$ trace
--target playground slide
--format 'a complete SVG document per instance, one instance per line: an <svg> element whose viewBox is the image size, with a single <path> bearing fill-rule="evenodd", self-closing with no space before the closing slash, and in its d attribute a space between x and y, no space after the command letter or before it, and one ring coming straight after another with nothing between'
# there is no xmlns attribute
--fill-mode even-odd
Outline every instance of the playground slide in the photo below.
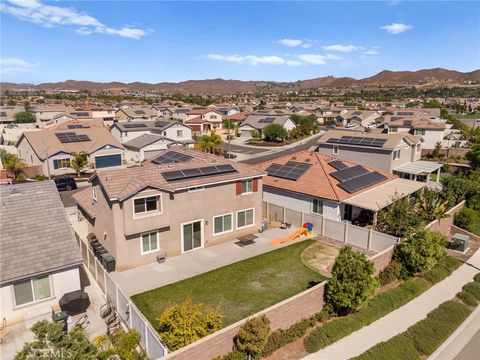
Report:
<svg viewBox="0 0 480 360"><path fill-rule="evenodd" d="M293 240L300 236L308 231L308 229L302 227L296 230L287 237L278 238L273 240L272 240L271 244L273 245L277 245L285 243Z"/></svg>

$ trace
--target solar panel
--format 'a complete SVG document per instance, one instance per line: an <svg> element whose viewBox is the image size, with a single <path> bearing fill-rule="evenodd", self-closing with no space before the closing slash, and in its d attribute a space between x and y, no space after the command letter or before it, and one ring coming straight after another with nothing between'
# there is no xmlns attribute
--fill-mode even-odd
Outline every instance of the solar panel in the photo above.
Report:
<svg viewBox="0 0 480 360"><path fill-rule="evenodd" d="M261 119L257 122L262 123L274 123L272 122L276 119L272 117L268 117L266 118Z"/></svg>
<svg viewBox="0 0 480 360"><path fill-rule="evenodd" d="M224 165L210 166L207 167L186 169L181 170L177 170L162 172L162 174L167 181L172 181L176 180L193 178L197 177L223 174L232 172L236 172L235 168L229 164Z"/></svg>
<svg viewBox="0 0 480 360"><path fill-rule="evenodd" d="M162 128L171 123L167 121L157 121L154 123L155 127L159 127Z"/></svg>
<svg viewBox="0 0 480 360"><path fill-rule="evenodd" d="M138 115L142 115L145 114L145 111L141 110L135 110L134 113Z"/></svg>
<svg viewBox="0 0 480 360"><path fill-rule="evenodd" d="M5 112L0 112L0 116L2 117L6 117L7 115L7 113Z"/></svg>
<svg viewBox="0 0 480 360"><path fill-rule="evenodd" d="M364 146L380 147L384 146L383 145L386 141L386 139L379 139L368 137L358 137L346 136L342 136L340 139L336 138L332 138L328 140L327 139L327 143L348 144Z"/></svg>
<svg viewBox="0 0 480 360"><path fill-rule="evenodd" d="M77 113L72 113L72 114L77 116L78 117L88 117L89 115L89 113L87 112L75 112Z"/></svg>
<svg viewBox="0 0 480 360"><path fill-rule="evenodd" d="M406 126L412 126L412 121L410 120L404 120L403 125Z"/></svg>
<svg viewBox="0 0 480 360"><path fill-rule="evenodd" d="M415 114L412 112L397 112L397 115L406 116L412 116Z"/></svg>
<svg viewBox="0 0 480 360"><path fill-rule="evenodd" d="M368 170L363 167L364 166L358 165L356 166L351 167L341 170L339 170L331 174L335 179L341 182L357 177L366 173L368 173Z"/></svg>
<svg viewBox="0 0 480 360"><path fill-rule="evenodd" d="M300 163L300 162L289 161L285 164L278 164L274 163L267 168L267 172L269 176L271 176L293 180L298 180L311 166L311 164Z"/></svg>
<svg viewBox="0 0 480 360"><path fill-rule="evenodd" d="M166 164L184 162L188 161L194 158L191 156L173 151L170 151L157 157L150 161L156 164Z"/></svg>
<svg viewBox="0 0 480 360"><path fill-rule="evenodd" d="M349 167L342 162L337 160L327 163L331 166L338 170L342 170Z"/></svg>
<svg viewBox="0 0 480 360"><path fill-rule="evenodd" d="M70 129L77 129L86 128L90 128L90 126L75 124L71 125L67 125L67 128Z"/></svg>
<svg viewBox="0 0 480 360"><path fill-rule="evenodd" d="M82 142L86 141L90 141L90 139L87 135L81 134L77 134L73 132L67 132L63 133L57 133L55 134L61 143Z"/></svg>
<svg viewBox="0 0 480 360"><path fill-rule="evenodd" d="M340 143L341 141L340 139L336 138L331 138L327 140L327 143Z"/></svg>
<svg viewBox="0 0 480 360"><path fill-rule="evenodd" d="M385 145L386 139L375 139L370 146L375 147L383 147L384 143Z"/></svg>
<svg viewBox="0 0 480 360"><path fill-rule="evenodd" d="M142 123L136 124L130 123L132 124L123 124L123 127L126 128L146 128L147 126L147 125Z"/></svg>
<svg viewBox="0 0 480 360"><path fill-rule="evenodd" d="M380 182L384 181L387 177L377 172L369 172L367 173L348 180L341 182L338 186L349 193L353 193L358 191L369 187Z"/></svg>

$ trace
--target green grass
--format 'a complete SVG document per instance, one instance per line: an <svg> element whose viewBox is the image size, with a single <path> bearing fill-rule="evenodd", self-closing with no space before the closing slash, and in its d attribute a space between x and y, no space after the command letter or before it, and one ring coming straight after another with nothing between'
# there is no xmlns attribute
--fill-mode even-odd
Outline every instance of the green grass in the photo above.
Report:
<svg viewBox="0 0 480 360"><path fill-rule="evenodd" d="M444 303L434 310L429 313L426 318L420 321L402 333L385 342L380 343L353 359L358 360L402 359L420 359L432 354L455 330L468 316L472 311L462 303L452 300Z"/></svg>
<svg viewBox="0 0 480 360"><path fill-rule="evenodd" d="M223 326L226 326L264 309L303 291L315 284L325 280L324 276L306 267L301 260L301 252L315 241L307 240L242 261L172 284L133 296L132 300L151 323L156 327L158 326L156 319L169 305L180 302L186 299L191 299L196 303L203 303L207 308L218 307L224 316Z"/></svg>
<svg viewBox="0 0 480 360"><path fill-rule="evenodd" d="M463 120L473 120L480 119L480 114L472 114L464 115L460 114L456 114L452 116L456 118L456 119Z"/></svg>

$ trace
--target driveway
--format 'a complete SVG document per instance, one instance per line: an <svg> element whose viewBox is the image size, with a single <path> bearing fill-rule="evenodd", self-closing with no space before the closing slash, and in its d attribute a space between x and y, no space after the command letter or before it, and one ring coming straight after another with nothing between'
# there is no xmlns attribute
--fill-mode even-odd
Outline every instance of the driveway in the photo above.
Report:
<svg viewBox="0 0 480 360"><path fill-rule="evenodd" d="M60 191L59 193L63 204L65 208L76 207L76 203L73 201L72 196L76 193L81 190L85 187L91 185L87 182L79 182L77 183L78 189L69 191Z"/></svg>

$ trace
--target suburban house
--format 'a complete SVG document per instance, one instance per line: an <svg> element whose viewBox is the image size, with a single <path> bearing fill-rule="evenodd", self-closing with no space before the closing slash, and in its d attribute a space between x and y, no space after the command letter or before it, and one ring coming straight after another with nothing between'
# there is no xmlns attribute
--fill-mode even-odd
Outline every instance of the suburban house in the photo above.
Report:
<svg viewBox="0 0 480 360"><path fill-rule="evenodd" d="M376 131L369 132L346 130L330 130L319 139L316 151L328 155L337 157L343 160L354 161L359 164L373 167L391 173L397 174L403 178L428 182L430 174L436 171L438 175L443 164L433 162L420 160L424 141L422 137L413 135L405 132L383 133Z"/></svg>
<svg viewBox="0 0 480 360"><path fill-rule="evenodd" d="M221 106L214 107L216 111L221 113L223 115L221 116L227 117L235 115L239 113L240 113L240 109L238 107L234 106L225 106L221 105Z"/></svg>
<svg viewBox="0 0 480 360"><path fill-rule="evenodd" d="M422 148L427 149L434 149L437 143L439 143L443 145L444 141L446 126L446 122L433 121L423 117L411 116L393 115L391 116L385 116L385 127L388 133L405 132L422 137L424 141ZM404 112L408 114L412 112Z"/></svg>
<svg viewBox="0 0 480 360"><path fill-rule="evenodd" d="M120 144L103 124L103 122L94 120L72 120L67 122L55 125L39 131L31 132L24 132L20 137L16 145L18 156L30 165L41 165L43 173L45 176L55 175L55 176L74 173L74 170L70 166L70 162L72 158L71 153L76 153L85 152L88 158L89 168L95 168L122 167L124 163L124 147Z"/></svg>
<svg viewBox="0 0 480 360"><path fill-rule="evenodd" d="M149 120L157 118L157 111L148 107L144 106L135 106L133 107L124 107L119 109L115 112L115 116L116 120L122 122L136 120Z"/></svg>
<svg viewBox="0 0 480 360"><path fill-rule="evenodd" d="M83 189L74 195L80 215L87 222L90 232L94 233L99 241L116 260L117 271L156 261L157 256L174 256L257 232L261 225L262 215L262 179L265 173L249 166L199 151L175 149L162 151L157 157L138 166L124 169L97 172L90 180L92 187Z"/></svg>
<svg viewBox="0 0 480 360"><path fill-rule="evenodd" d="M183 122L192 128L192 130L195 134L200 135L214 131L223 129L223 114L216 110L206 109L194 109L186 112L187 120Z"/></svg>
<svg viewBox="0 0 480 360"><path fill-rule="evenodd" d="M82 256L58 192L53 181L42 181L0 187L0 194L2 205L0 209L0 316L8 325L50 314L52 310L51 306L56 305L65 293L81 289L79 268L82 263Z"/></svg>
<svg viewBox="0 0 480 360"><path fill-rule="evenodd" d="M15 114L22 112L26 111L25 110L24 106L0 106L0 124L10 124L14 122L15 120Z"/></svg>
<svg viewBox="0 0 480 360"><path fill-rule="evenodd" d="M376 111L367 111L355 110L351 110L341 114L337 115L335 119L336 119L336 124L340 126L344 126L348 124L352 124L356 127L365 127L371 124L376 124L382 118L381 114Z"/></svg>
<svg viewBox="0 0 480 360"><path fill-rule="evenodd" d="M70 106L66 106L62 104L57 105L40 105L30 108L29 112L33 113L36 119L36 123L39 125L51 122L55 116L66 113L73 112L76 110Z"/></svg>
<svg viewBox="0 0 480 360"><path fill-rule="evenodd" d="M370 224L376 222L376 215L379 210L390 205L400 197L405 197L424 187L424 183L406 180L382 170L377 170L371 167L359 165L350 161L338 159L332 156L310 151L304 151L277 158L257 165L260 170L266 171L268 175L264 178L263 187L263 216L270 221L279 222L290 222L294 225L301 226L305 221L305 215L321 215L327 219L339 221L347 221L355 223Z"/></svg>
<svg viewBox="0 0 480 360"><path fill-rule="evenodd" d="M289 115L275 115L277 116L270 115L266 115L250 114L240 126L239 129L242 137L251 138L251 131L256 130L262 132L268 125L275 124L280 125L288 132L295 128L296 126L292 119L291 119Z"/></svg>
<svg viewBox="0 0 480 360"><path fill-rule="evenodd" d="M88 111L72 111L74 112L69 112L63 113L53 116L52 121L48 123L50 124L59 124L64 123L68 121L75 120L92 120L92 113Z"/></svg>

